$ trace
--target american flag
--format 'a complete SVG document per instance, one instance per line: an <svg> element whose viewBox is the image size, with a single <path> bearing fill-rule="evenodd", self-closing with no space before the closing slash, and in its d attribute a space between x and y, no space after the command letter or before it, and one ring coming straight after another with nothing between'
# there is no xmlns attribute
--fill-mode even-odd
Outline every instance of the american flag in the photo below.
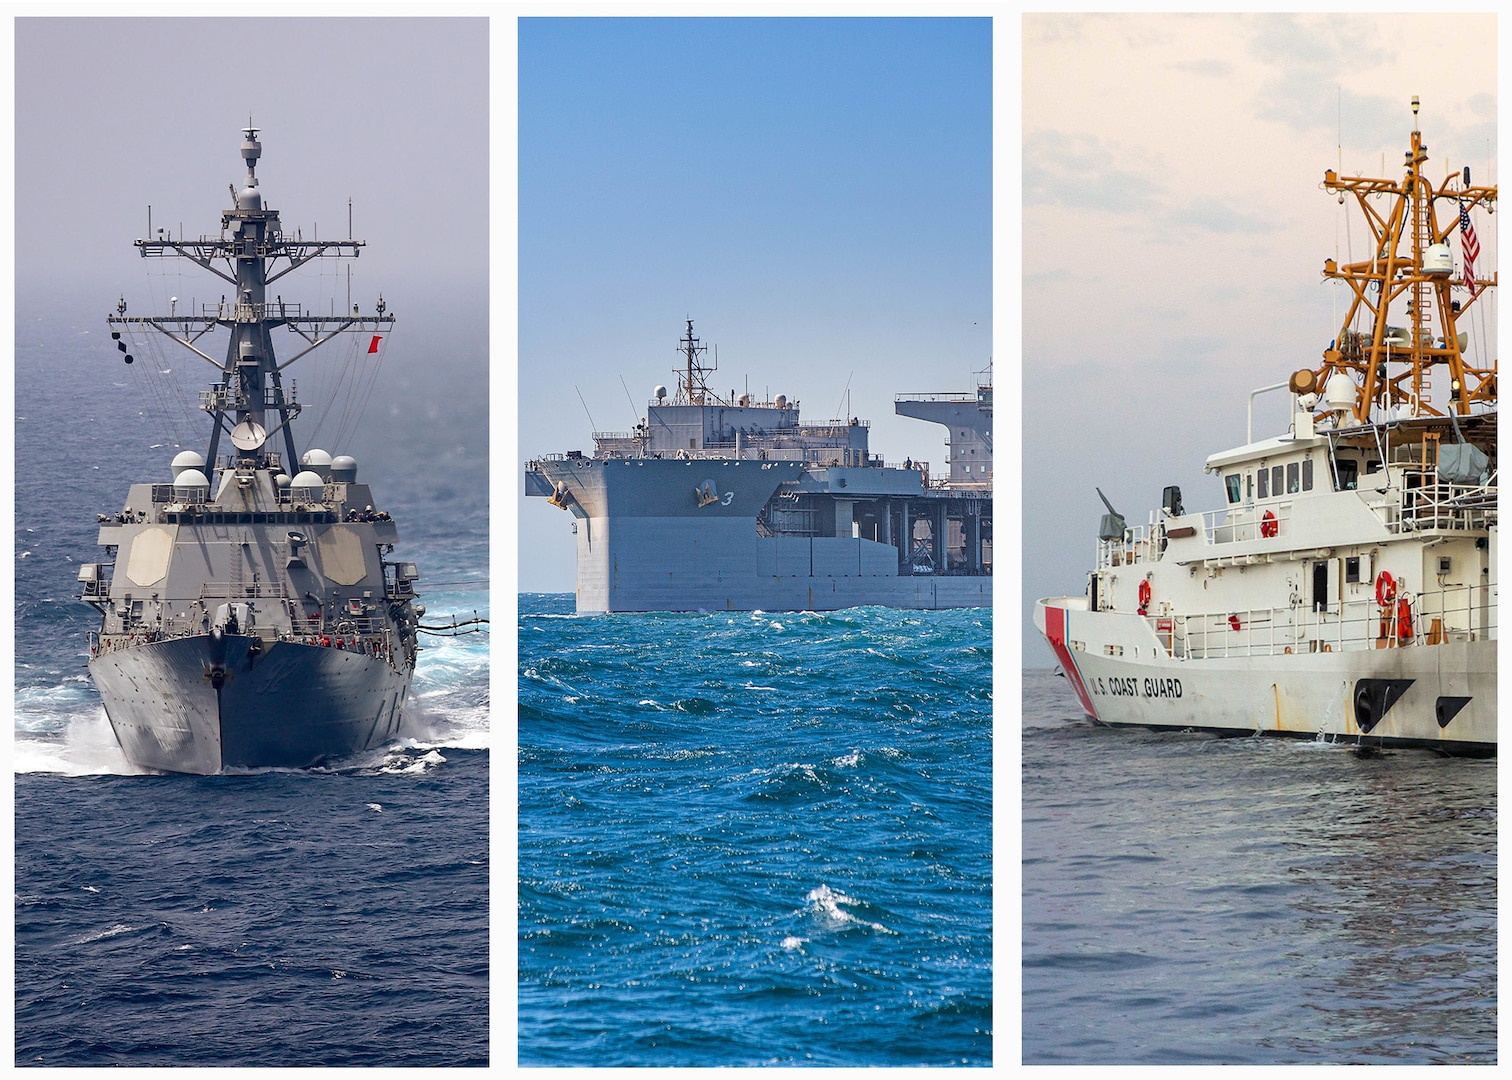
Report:
<svg viewBox="0 0 1512 1080"><path fill-rule="evenodd" d="M1467 211L1461 202L1459 212L1459 222L1462 246L1464 282L1473 297L1476 292L1474 264L1480 253L1480 249L1476 233Z"/></svg>

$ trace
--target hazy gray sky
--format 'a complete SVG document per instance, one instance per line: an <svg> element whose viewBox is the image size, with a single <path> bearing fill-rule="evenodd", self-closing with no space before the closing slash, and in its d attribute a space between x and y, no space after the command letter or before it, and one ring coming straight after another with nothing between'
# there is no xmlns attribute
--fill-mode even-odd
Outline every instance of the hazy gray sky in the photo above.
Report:
<svg viewBox="0 0 1512 1080"><path fill-rule="evenodd" d="M349 196L357 235L374 241L355 266L366 279L469 284L487 278L487 250L477 216L488 208L487 20L478 19L193 19L29 18L16 21L16 93L17 233L22 282L135 285L139 269L129 242L146 231L146 206L153 205L154 224L215 230L232 182L240 182L239 138L250 114L265 146L259 172L264 192L289 225L346 237Z"/></svg>
<svg viewBox="0 0 1512 1080"><path fill-rule="evenodd" d="M1093 488L1099 485L1129 522L1144 522L1167 484L1180 485L1188 511L1220 508L1219 482L1201 472L1207 455L1244 443L1247 393L1317 364L1343 317L1343 297L1320 278L1324 259L1364 248L1366 226L1320 187L1326 169L1382 176L1398 179L1413 123L1409 100L1416 95L1435 180L1468 163L1476 183L1496 183L1496 18L1490 15L1370 15L1032 15L1023 21L1023 170L1024 664L1050 668L1054 658L1028 624L1035 598L1083 593L1102 507ZM1255 438L1279 434L1286 424L1284 394L1256 401ZM1495 217L1479 224L1483 267L1495 267ZM1495 341L1494 318L1481 332Z"/></svg>
<svg viewBox="0 0 1512 1080"><path fill-rule="evenodd" d="M368 309L381 291L397 318L363 436L376 454L394 448L391 423L407 427L433 467L438 455L482 468L487 456L488 217L489 201L488 22L484 19L21 18L15 21L16 277L20 319L42 309L74 311L105 342L104 317L123 294L135 313L152 312L168 295L213 302L223 290L219 280L182 259L143 260L132 245L147 232L147 207L152 206L153 225L213 234L245 172L238 150L250 114L264 148L257 170L266 204L280 210L285 228L323 237L348 237L348 198L355 237L369 243L356 260L330 260L292 274L275 287L287 299L346 302L346 267L352 268L352 297ZM303 381L326 356L318 353L292 371Z"/></svg>
<svg viewBox="0 0 1512 1080"><path fill-rule="evenodd" d="M592 447L592 430L628 431L641 416L656 384L674 385L675 346L690 315L702 340L718 349L717 386L797 397L807 420L823 422L847 411L871 422L872 452L943 464L945 428L893 415L894 395L917 391L969 391L992 351L992 32L986 19L525 19L519 29L520 323L520 452L523 457ZM538 499L519 497L521 590L572 591L575 549L568 515Z"/></svg>

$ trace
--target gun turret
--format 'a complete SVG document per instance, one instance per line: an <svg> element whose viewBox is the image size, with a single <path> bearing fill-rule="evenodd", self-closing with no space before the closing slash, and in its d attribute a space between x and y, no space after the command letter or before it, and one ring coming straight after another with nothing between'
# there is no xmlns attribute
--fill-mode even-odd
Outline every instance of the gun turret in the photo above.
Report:
<svg viewBox="0 0 1512 1080"><path fill-rule="evenodd" d="M1096 488L1097 493L1109 512L1102 517L1099 528L1099 539L1105 541L1119 541L1123 540L1127 531L1127 523L1123 516L1117 512L1100 489Z"/></svg>

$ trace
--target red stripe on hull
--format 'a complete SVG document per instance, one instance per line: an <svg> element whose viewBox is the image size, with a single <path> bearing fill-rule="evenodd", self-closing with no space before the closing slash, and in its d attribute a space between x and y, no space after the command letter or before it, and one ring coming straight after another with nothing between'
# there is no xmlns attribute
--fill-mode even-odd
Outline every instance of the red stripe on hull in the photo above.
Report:
<svg viewBox="0 0 1512 1080"><path fill-rule="evenodd" d="M1044 609L1046 636L1059 661L1064 672L1085 712L1095 719L1098 715L1066 642L1066 611L1062 608L1046 605Z"/></svg>

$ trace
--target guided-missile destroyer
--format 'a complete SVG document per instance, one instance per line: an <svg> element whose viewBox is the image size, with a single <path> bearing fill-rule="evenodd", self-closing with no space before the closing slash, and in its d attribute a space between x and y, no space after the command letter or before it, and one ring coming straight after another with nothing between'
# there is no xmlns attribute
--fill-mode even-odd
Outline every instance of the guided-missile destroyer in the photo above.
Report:
<svg viewBox="0 0 1512 1080"><path fill-rule="evenodd" d="M147 334L163 335L216 367L216 379L198 400L212 421L206 454L186 449L173 458L170 479L133 484L121 512L98 515L105 560L80 567L80 598L101 612L101 628L89 638L89 668L117 739L129 762L148 769L198 774L257 767L306 767L379 745L396 735L415 665L418 619L415 564L389 559L398 538L395 523L358 478L355 459L311 447L300 456L291 424L301 411L294 386L283 377L288 366L338 335L360 333L368 340L363 354L378 354L395 320L380 296L372 314L353 308L321 314L268 294L268 285L314 259L359 256L362 241L307 239L284 231L278 212L265 206L255 171L261 152L256 128L247 127L241 147L247 178L221 219L220 235L187 239L163 232L135 242L143 258L185 257L228 283L222 299L182 313L176 300L167 315L128 315L124 297L108 321L124 363L134 363L130 343ZM283 362L276 360L272 332L282 326L297 336L300 350ZM223 361L208 355L208 336L222 329L230 334Z"/></svg>

